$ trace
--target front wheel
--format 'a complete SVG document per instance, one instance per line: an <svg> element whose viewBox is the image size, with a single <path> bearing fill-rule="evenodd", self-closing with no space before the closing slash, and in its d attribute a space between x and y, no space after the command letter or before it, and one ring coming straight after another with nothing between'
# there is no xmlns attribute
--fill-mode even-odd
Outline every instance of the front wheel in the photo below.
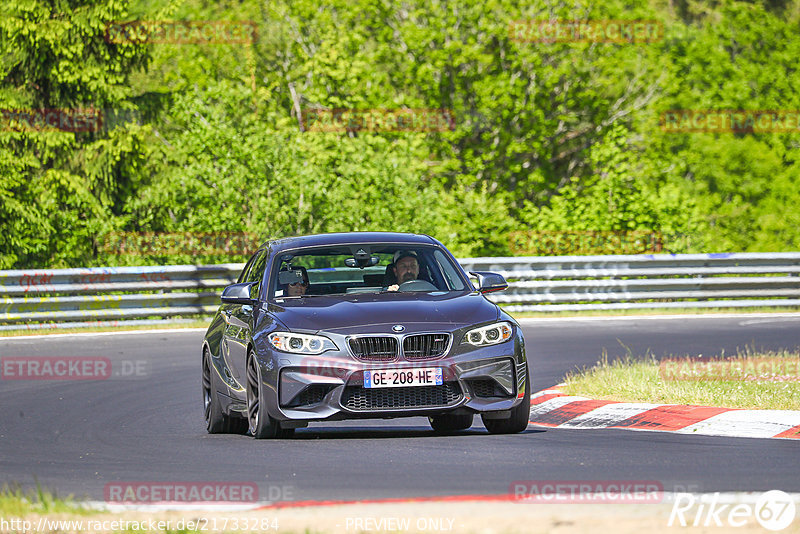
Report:
<svg viewBox="0 0 800 534"><path fill-rule="evenodd" d="M246 427L244 419L228 415L223 412L213 381L212 374L212 366L210 354L208 348L204 348L203 352L202 373L202 387L204 407L204 416L208 433L230 433L241 434L246 431Z"/></svg>
<svg viewBox="0 0 800 534"><path fill-rule="evenodd" d="M506 419L488 419L482 416L482 420L484 425L491 434L505 434L518 433L523 431L527 428L530 416L530 382L529 373L526 371L525 387L524 396L522 402L516 407L511 410L511 416Z"/></svg>
<svg viewBox="0 0 800 534"><path fill-rule="evenodd" d="M247 412L249 432L256 439L274 438L280 434L280 429L277 421L271 418L267 412L266 406L261 394L261 388L262 380L260 367L253 351L248 352L247 363L247 379L246 384Z"/></svg>

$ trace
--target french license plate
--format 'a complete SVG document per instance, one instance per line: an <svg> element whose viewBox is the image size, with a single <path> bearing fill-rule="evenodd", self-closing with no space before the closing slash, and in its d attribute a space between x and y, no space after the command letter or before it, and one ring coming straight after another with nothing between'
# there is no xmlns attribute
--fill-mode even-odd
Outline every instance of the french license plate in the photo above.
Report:
<svg viewBox="0 0 800 534"><path fill-rule="evenodd" d="M443 385L443 376L441 367L431 367L429 368L415 368L380 370L372 370L364 371L364 388L380 388L399 387L416 386L439 385Z"/></svg>

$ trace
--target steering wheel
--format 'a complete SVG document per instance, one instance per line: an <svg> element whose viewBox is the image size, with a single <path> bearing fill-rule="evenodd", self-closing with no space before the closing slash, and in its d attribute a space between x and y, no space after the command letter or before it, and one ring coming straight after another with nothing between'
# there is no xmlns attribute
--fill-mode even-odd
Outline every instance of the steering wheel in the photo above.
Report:
<svg viewBox="0 0 800 534"><path fill-rule="evenodd" d="M427 281L423 280L411 280L398 285L398 291L402 292L425 291L438 291L438 288L431 283Z"/></svg>

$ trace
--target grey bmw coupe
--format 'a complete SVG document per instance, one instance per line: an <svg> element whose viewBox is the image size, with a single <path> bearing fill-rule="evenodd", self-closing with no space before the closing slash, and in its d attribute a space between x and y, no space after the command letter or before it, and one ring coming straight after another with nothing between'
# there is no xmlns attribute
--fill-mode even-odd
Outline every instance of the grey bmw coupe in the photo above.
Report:
<svg viewBox="0 0 800 534"><path fill-rule="evenodd" d="M430 236L395 233L336 233L278 239L266 243L249 259L237 282L222 291L221 305L205 335L202 348L202 389L206 424L209 433L246 433L258 438L287 437L308 423L347 419L427 416L434 431L446 433L470 428L477 413L490 433L517 433L527 428L530 406L530 382L522 333L516 321L483 295L508 287L502 275L476 271L477 290L449 250Z"/></svg>

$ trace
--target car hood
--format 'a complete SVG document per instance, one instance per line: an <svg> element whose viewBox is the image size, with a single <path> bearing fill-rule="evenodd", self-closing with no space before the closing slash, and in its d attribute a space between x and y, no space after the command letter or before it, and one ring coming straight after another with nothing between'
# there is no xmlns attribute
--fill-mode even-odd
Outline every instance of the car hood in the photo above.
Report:
<svg viewBox="0 0 800 534"><path fill-rule="evenodd" d="M494 321L498 316L498 308L477 292L434 292L428 293L412 292L305 297L301 299L279 299L269 305L268 310L290 330L325 331L343 334L357 333L391 332L391 326L399 324L405 327L405 333L440 328L454 329L465 326Z"/></svg>

